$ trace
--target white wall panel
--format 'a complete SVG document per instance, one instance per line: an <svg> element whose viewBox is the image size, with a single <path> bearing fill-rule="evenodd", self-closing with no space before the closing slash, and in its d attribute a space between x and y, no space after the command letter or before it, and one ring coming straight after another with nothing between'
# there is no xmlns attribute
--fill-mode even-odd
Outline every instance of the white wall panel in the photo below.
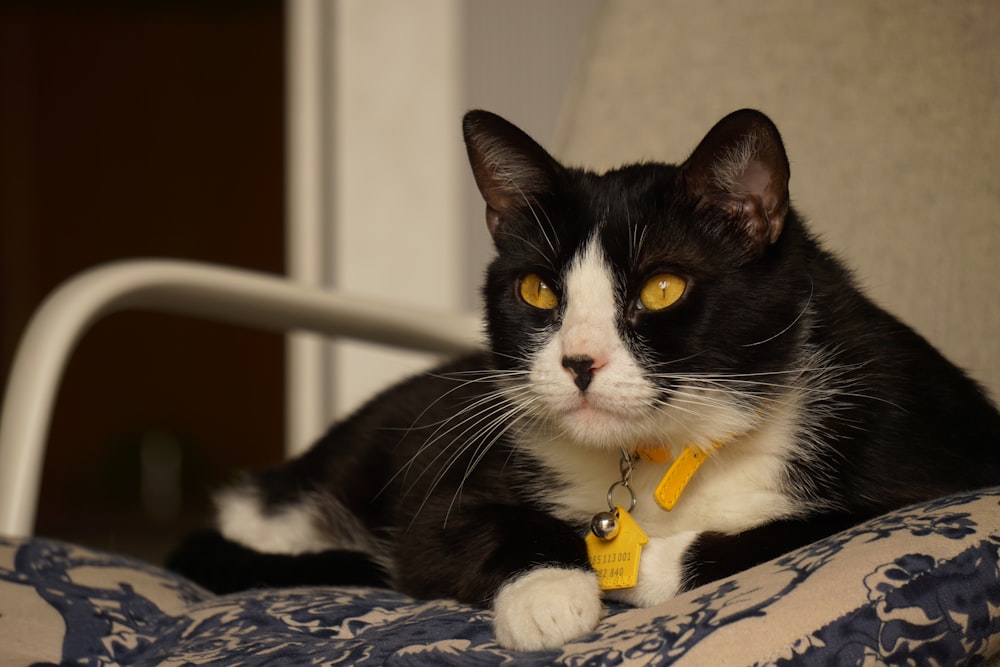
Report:
<svg viewBox="0 0 1000 667"><path fill-rule="evenodd" d="M334 48L333 98L334 102L332 152L336 184L333 193L334 232L328 249L334 286L346 292L444 310L457 310L461 294L459 193L464 157L456 120L461 112L459 48L460 4L457 0L345 0L336 2L332 25ZM333 392L337 413L347 412L395 378L428 365L427 358L341 342L332 358Z"/></svg>
<svg viewBox="0 0 1000 667"><path fill-rule="evenodd" d="M290 152L317 169L315 177L290 169L289 197L305 197L305 202L289 205L289 215L316 225L312 231L290 231L290 243L299 249L290 260L290 272L349 293L443 310L478 309L478 290L483 268L491 253L480 202L468 170L460 129L461 115L470 107L486 107L508 116L546 144L551 141L580 48L598 0L330 0L289 0L289 55L319 54L316 107L290 126ZM346 413L391 381L432 363L430 358L345 342L316 349L307 341L290 356L289 399L289 441L293 451L317 435L328 420ZM321 27L321 45L311 47L290 41L311 38L310 25ZM321 154L313 155L301 127L317 127L312 137ZM296 84L310 74L289 71L289 94L296 95ZM314 190L298 179L318 185Z"/></svg>

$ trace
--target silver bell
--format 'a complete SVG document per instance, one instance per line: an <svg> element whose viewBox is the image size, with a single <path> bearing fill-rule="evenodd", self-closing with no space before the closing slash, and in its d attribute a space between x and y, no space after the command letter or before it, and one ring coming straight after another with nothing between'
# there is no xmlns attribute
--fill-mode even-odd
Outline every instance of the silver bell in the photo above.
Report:
<svg viewBox="0 0 1000 667"><path fill-rule="evenodd" d="M593 517L591 523L591 530L596 537L607 540L613 539L617 534L620 527L618 519L615 513L609 512L600 512Z"/></svg>

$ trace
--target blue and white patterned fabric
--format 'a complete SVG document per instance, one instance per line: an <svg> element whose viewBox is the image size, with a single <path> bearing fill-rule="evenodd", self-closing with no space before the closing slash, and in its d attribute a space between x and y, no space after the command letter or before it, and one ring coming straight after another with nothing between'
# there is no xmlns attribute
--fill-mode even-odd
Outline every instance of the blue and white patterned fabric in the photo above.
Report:
<svg viewBox="0 0 1000 667"><path fill-rule="evenodd" d="M1000 488L922 504L895 512L728 579L699 588L658 607L641 610L612 605L597 631L558 650L522 654L503 650L492 641L491 612L446 600L416 600L388 590L345 588L263 590L219 597L157 567L51 540L0 539L0 664L5 665L437 665L864 665L948 666L992 664L1000 652Z"/></svg>

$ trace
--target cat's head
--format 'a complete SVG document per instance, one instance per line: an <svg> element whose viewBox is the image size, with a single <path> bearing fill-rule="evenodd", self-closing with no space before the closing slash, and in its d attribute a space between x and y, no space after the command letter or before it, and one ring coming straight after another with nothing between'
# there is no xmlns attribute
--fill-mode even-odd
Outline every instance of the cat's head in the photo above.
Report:
<svg viewBox="0 0 1000 667"><path fill-rule="evenodd" d="M696 444L704 446L748 429L782 373L797 355L796 342L810 294L810 280L801 260L802 244L787 240L790 235L805 238L789 205L789 166L780 135L772 122L760 112L745 109L729 115L712 128L687 160L679 165L652 163L630 165L602 174L564 167L522 131L494 114L475 110L465 116L464 133L474 177L486 204L486 222L498 253L490 266L484 291L489 336L499 374L524 421L585 446L608 448Z"/></svg>

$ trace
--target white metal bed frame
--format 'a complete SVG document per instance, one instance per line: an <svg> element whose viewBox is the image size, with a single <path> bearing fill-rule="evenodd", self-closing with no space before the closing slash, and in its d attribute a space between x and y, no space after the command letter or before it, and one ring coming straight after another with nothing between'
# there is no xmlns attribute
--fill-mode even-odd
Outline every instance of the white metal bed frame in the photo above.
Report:
<svg viewBox="0 0 1000 667"><path fill-rule="evenodd" d="M399 305L356 298L294 283L287 278L223 266L175 260L131 260L108 264L86 271L57 288L38 309L24 333L12 364L0 416L0 536L30 536L33 532L49 425L62 373L78 341L100 318L124 310L152 310L198 317L279 332L310 331L336 337L350 338L414 350L446 354L467 352L478 348L480 319L471 315L429 312Z"/></svg>

